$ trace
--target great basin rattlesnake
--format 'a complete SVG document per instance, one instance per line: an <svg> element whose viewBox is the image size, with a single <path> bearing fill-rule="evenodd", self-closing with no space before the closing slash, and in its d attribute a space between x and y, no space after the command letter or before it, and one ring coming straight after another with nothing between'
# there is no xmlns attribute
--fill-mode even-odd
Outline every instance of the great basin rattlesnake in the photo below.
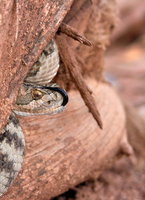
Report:
<svg viewBox="0 0 145 200"><path fill-rule="evenodd" d="M59 56L57 46L54 40L51 40L48 45L42 53L38 60L32 67L26 77L23 84L20 89L17 99L15 107L10 117L8 122L0 135L0 196L5 192L6 192L8 188L20 170L23 161L24 153L25 142L23 132L16 117L16 114L24 116L39 115L48 114L48 115L57 113L62 111L67 103L68 99L66 92L55 84L50 84L50 82L56 74L59 67Z"/></svg>

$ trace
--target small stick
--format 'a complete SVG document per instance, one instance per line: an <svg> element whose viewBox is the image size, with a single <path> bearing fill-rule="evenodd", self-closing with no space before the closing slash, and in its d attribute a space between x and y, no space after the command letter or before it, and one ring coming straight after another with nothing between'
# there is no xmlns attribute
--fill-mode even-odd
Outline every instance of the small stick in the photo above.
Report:
<svg viewBox="0 0 145 200"><path fill-rule="evenodd" d="M75 40L76 40L83 44L88 46L92 46L92 44L88 39L83 36L82 36L73 28L71 26L64 23L63 22L59 28L59 31L74 39Z"/></svg>
<svg viewBox="0 0 145 200"><path fill-rule="evenodd" d="M102 130L103 126L102 122L101 117L96 106L96 104L94 99L92 96L90 91L85 82L81 73L79 69L77 60L75 58L71 49L68 45L67 40L66 42L66 37L62 35L58 35L57 38L57 42L59 49L60 56L64 65L69 71L69 72L77 87L78 88L81 95L85 103L89 110L92 114L94 118L97 122L100 128L101 128Z"/></svg>

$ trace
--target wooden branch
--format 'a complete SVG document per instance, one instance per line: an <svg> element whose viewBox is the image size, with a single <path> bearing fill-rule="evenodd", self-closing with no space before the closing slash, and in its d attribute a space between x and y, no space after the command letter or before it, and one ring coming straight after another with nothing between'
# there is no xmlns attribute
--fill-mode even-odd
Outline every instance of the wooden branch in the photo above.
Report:
<svg viewBox="0 0 145 200"><path fill-rule="evenodd" d="M92 43L86 38L78 33L75 29L68 25L64 23L63 22L59 28L59 31L74 39L75 40L76 40L83 44L88 46L92 46Z"/></svg>
<svg viewBox="0 0 145 200"><path fill-rule="evenodd" d="M73 90L68 93L69 97L69 104L64 112L56 115L50 116L20 117L20 121L25 133L26 143L26 152L23 169L8 191L0 200L38 200L49 199L65 191L79 183L92 177L98 177L101 172L110 165L120 147L122 139L125 133L125 115L120 101L114 90L109 85L94 81L96 80L87 79L88 86L90 87L95 97L95 103L98 105L104 124L103 130L100 130L93 117L89 112L77 90Z"/></svg>
<svg viewBox="0 0 145 200"><path fill-rule="evenodd" d="M103 126L102 122L101 117L97 108L93 97L90 91L90 90L86 84L79 70L79 65L77 61L74 56L73 52L72 52L70 47L68 45L66 41L66 39L62 34L61 36L57 36L57 43L59 48L60 56L65 67L68 68L69 72L70 73L73 80L76 85L76 86L79 90L82 97L89 110L92 114L94 118L97 122L100 128L101 128L102 130Z"/></svg>

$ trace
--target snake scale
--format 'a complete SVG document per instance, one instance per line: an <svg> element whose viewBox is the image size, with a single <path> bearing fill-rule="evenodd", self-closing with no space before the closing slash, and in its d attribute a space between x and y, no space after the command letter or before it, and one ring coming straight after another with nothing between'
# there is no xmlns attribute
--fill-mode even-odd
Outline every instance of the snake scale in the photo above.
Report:
<svg viewBox="0 0 145 200"><path fill-rule="evenodd" d="M25 79L23 84L20 89L14 109L6 125L2 131L0 135L0 196L5 192L6 192L9 187L17 175L21 168L23 160L24 155L25 143L23 132L19 124L16 114L24 116L38 115L42 115L47 114L49 115L58 113L62 111L65 107L68 101L68 97L65 91L55 84L50 83L53 78L56 74L58 70L59 66L59 58L58 49L56 44L54 40L51 40L45 49L40 56L37 62L32 66Z"/></svg>

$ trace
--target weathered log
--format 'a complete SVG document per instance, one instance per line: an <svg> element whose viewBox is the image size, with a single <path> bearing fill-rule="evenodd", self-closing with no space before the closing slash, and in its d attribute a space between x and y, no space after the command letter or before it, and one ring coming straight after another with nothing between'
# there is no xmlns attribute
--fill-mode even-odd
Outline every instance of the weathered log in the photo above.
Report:
<svg viewBox="0 0 145 200"><path fill-rule="evenodd" d="M63 192L77 184L95 175L95 177L99 175L103 169L107 167L121 146L122 140L125 135L125 117L122 105L114 90L108 85L103 83L99 83L94 80L87 80L87 82L92 91L99 109L104 123L104 129L100 130L91 114L77 91L70 91L69 93L70 101L68 107L64 112L54 116L36 117L21 117L20 121L25 132L26 142L27 146L25 159L23 169L10 189L1 199L4 200L20 200L28 199L35 200L48 199L53 196L55 196Z"/></svg>

